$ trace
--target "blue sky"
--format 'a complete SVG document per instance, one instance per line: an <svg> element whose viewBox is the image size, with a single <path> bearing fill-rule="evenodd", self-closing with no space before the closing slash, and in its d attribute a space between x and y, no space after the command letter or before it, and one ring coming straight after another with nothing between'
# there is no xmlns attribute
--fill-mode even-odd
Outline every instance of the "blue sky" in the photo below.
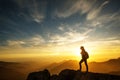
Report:
<svg viewBox="0 0 120 80"><path fill-rule="evenodd" d="M41 48L45 47L46 48L56 46L74 45L76 46L84 44L88 42L98 42L96 46L105 42L106 43L110 43L110 45L115 46L119 46L120 44L120 1L118 0L0 0L0 49L4 51L7 48L13 48L17 49L22 48L37 48L35 47ZM75 44L77 43L78 45Z"/></svg>

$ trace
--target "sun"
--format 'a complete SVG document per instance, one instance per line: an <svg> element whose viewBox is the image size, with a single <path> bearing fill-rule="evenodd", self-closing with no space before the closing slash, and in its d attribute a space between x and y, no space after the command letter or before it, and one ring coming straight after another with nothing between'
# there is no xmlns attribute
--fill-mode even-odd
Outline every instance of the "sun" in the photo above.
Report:
<svg viewBox="0 0 120 80"><path fill-rule="evenodd" d="M76 56L80 56L80 50L75 50L75 54Z"/></svg>

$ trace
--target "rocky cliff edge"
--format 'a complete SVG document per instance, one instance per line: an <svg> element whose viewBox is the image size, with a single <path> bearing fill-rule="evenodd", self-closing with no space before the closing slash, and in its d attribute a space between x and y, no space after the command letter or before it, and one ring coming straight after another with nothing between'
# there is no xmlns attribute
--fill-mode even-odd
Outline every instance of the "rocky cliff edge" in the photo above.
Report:
<svg viewBox="0 0 120 80"><path fill-rule="evenodd" d="M99 73L94 73L90 72L86 73L84 72L80 72L78 69L77 71L68 69L63 70L57 75L58 74L52 75L50 75L50 73L46 68L45 70L36 72L33 72L28 75L27 80L120 80L120 76L116 75L112 75Z"/></svg>

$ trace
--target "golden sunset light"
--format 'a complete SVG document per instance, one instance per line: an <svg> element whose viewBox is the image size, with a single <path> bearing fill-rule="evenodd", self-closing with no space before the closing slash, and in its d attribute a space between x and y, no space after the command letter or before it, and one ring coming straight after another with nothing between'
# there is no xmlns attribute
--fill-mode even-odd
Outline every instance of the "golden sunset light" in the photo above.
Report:
<svg viewBox="0 0 120 80"><path fill-rule="evenodd" d="M99 80L107 80L116 79L120 80L120 78L115 78L120 76L115 75L120 75L120 0L0 0L0 80L55 80L61 80L59 75L66 75L71 77L67 78L65 76L65 80L97 80L91 77L100 76ZM48 75L48 79L44 75L44 73ZM101 76L106 76L102 79ZM114 74L115 76L109 76ZM77 76L80 79L76 79Z"/></svg>

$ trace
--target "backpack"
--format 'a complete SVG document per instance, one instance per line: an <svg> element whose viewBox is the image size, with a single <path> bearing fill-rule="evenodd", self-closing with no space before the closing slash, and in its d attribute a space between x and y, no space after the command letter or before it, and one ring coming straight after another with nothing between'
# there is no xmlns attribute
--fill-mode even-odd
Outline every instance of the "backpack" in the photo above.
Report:
<svg viewBox="0 0 120 80"><path fill-rule="evenodd" d="M88 59L89 57L88 52L85 51L85 59Z"/></svg>

